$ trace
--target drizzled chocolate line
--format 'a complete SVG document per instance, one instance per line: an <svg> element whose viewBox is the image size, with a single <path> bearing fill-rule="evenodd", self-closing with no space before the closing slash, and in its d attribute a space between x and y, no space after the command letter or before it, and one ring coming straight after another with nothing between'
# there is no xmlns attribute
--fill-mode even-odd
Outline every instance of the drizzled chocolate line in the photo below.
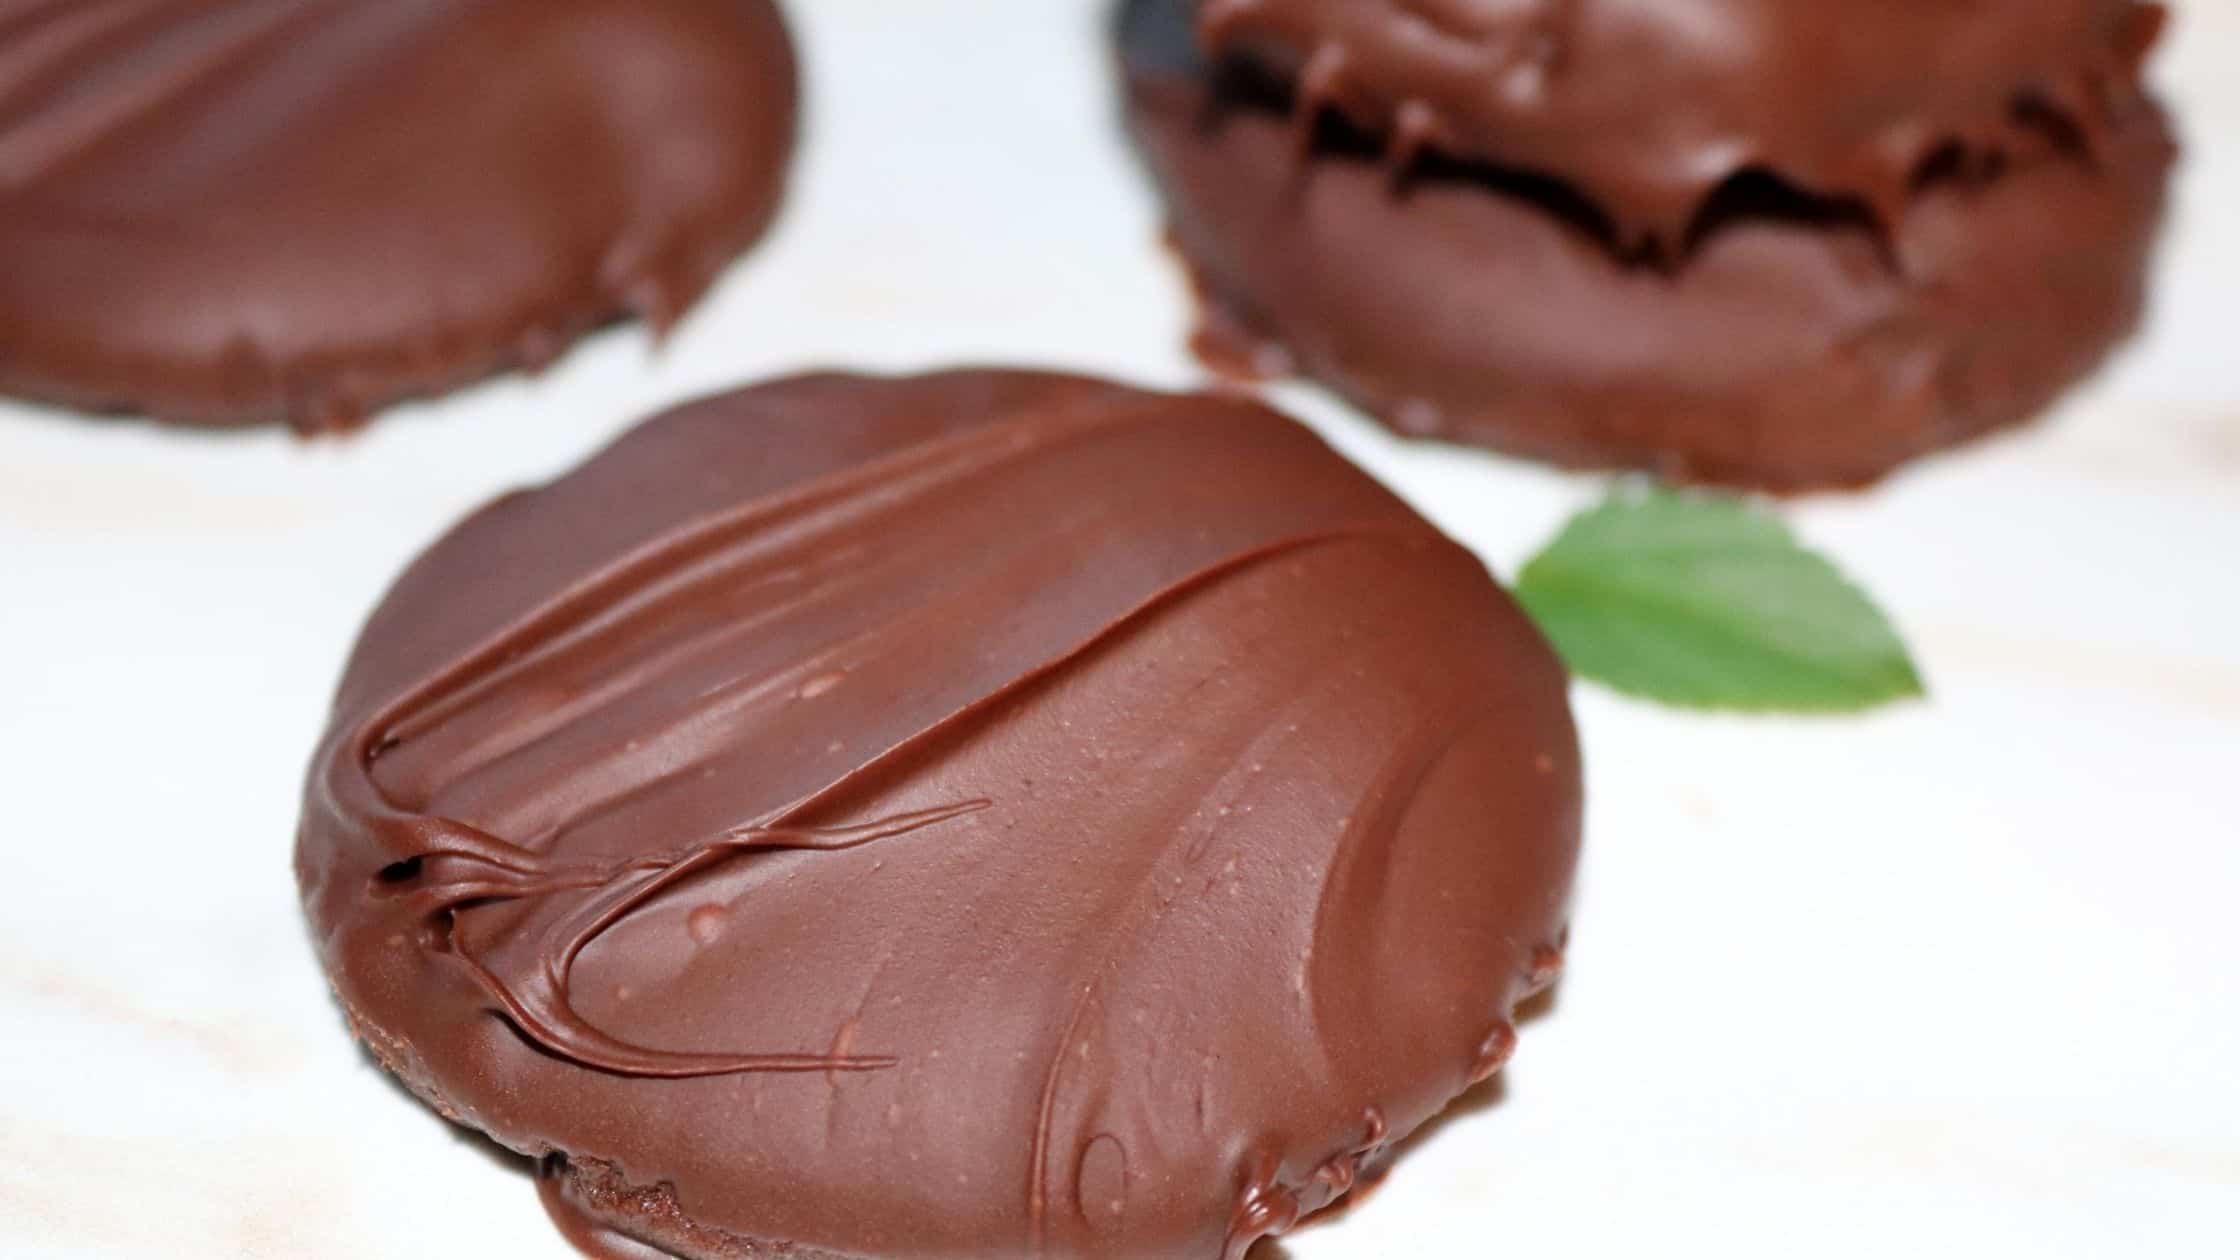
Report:
<svg viewBox="0 0 2240 1260"><path fill-rule="evenodd" d="M598 1070L648 1077L681 1078L751 1072L858 1071L891 1067L896 1061L892 1055L852 1055L683 1053L646 1048L607 1034L579 1016L568 1001L569 978L577 957L592 941L659 893L725 859L761 851L841 851L906 834L988 808L991 802L981 799L844 828L816 829L753 825L685 851L630 858L603 868L579 863L556 863L460 824L450 824L457 843L419 855L377 879L376 896L401 898L416 916L440 928L443 937L430 945L456 958L517 1029L541 1047ZM469 905L548 897L570 892L592 893L539 934L539 966L513 977L497 975L452 934L454 912Z"/></svg>
<svg viewBox="0 0 2240 1260"><path fill-rule="evenodd" d="M1088 411L1032 425L984 426L910 448L772 498L756 499L664 535L559 593L379 710L356 734L352 756L330 759L323 785L329 808L359 831L389 837L386 846L399 855L371 882L375 897L396 901L437 930L424 945L456 961L524 1036L541 1047L587 1067L628 1075L675 1078L766 1071L864 1070L892 1066L891 1056L678 1053L641 1047L597 1029L575 1013L566 994L573 963L591 941L659 892L729 856L771 850L840 851L936 825L988 807L984 798L841 829L804 829L785 822L841 786L837 782L765 821L747 824L693 849L603 863L561 862L458 821L421 815L390 800L373 779L373 766L415 733L431 729L469 700L519 677L583 627L615 615L647 590L685 591L691 573L706 566L720 575L739 567L725 549L745 544L755 553L814 529L820 520L858 515L870 505L929 492L962 473L977 472L1112 419L1111 413ZM511 977L495 974L457 940L455 913L472 905L547 898L570 892L594 894L540 935L537 965Z"/></svg>
<svg viewBox="0 0 2240 1260"><path fill-rule="evenodd" d="M893 1066L894 1056L670 1052L643 1047L598 1029L574 1012L567 986L576 959L590 943L656 895L730 857L765 851L842 851L937 825L992 806L985 797L845 828L811 830L788 821L951 725L1035 682L1175 598L1237 570L1300 549L1346 538L1372 538L1390 531L1370 524L1273 541L1221 559L1158 591L1078 644L861 765L768 820L746 824L699 846L605 863L560 862L456 820L414 815L391 802L373 780L373 765L415 733L428 731L473 698L523 676L585 626L616 616L649 589L680 597L697 568L730 575L745 566L726 549L744 546L755 553L816 531L819 519L853 519L871 506L939 492L959 473L981 474L1118 419L1124 412L1091 410L1052 420L979 427L691 525L653 542L548 602L389 705L363 728L349 781L334 785L337 801L357 801L361 827L396 826L410 849L371 881L375 897L397 901L432 929L425 946L457 962L521 1034L544 1049L590 1068L626 1075L679 1078L752 1072L857 1071ZM537 933L533 966L502 975L476 957L456 933L456 912L474 906L552 898L570 893L589 894Z"/></svg>

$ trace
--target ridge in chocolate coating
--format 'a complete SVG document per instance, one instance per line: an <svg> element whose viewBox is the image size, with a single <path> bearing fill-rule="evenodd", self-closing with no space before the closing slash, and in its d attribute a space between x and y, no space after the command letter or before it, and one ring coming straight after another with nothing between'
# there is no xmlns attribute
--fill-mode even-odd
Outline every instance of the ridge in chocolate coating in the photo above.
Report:
<svg viewBox="0 0 2240 1260"><path fill-rule="evenodd" d="M1508 1058L1513 1008L1558 968L1581 812L1579 769L1562 668L1479 562L1295 424L1241 399L1153 395L1066 376L971 371L914 379L803 377L707 400L650 420L562 481L494 503L428 550L376 610L352 659L312 772L296 863L316 941L354 1026L386 1064L441 1111L545 1160L546 1201L580 1247L623 1254L640 1242L684 1258L1088 1257L1226 1260L1342 1196L1394 1143Z"/></svg>
<svg viewBox="0 0 2240 1260"><path fill-rule="evenodd" d="M2067 0L2020 17L2011 47L1978 27L2013 6L1800 6L1727 0L1526 5L1125 2L1117 23L1130 131L1168 202L1172 235L1201 291L1208 358L1318 377L1406 435L1457 439L1567 466L1651 470L1667 478L1787 492L1865 485L1910 459L2033 417L2096 365L2137 323L2175 146L2136 74L2160 22L2152 7ZM1532 92L1485 105L1517 123L1485 150L1550 164L1518 167L1467 156L1494 123L1411 134L1373 106L1427 78L1457 92L1502 42L1465 37L1560 18L1571 51ZM1916 113L1861 53L1952 28L1924 75L1966 78L1965 88L1926 84ZM1258 50L1344 29L1346 56L1282 76ZM2046 79L2000 80L2073 36L2082 113ZM1809 92L1798 81L1817 56L1865 79ZM1971 125L1944 115L1989 90L2006 103ZM1713 72L1735 79L1707 95L1665 102L1661 95ZM1749 143L1701 140L1740 127L1739 118L1764 124ZM1880 189L1889 169L1907 172L1895 211ZM1829 42L1840 12L1863 33ZM1818 187L1872 167L1856 187ZM1707 57L1686 74L1651 69ZM1209 56L1199 41L1249 50Z"/></svg>
<svg viewBox="0 0 2240 1260"><path fill-rule="evenodd" d="M1611 216L1623 239L1681 244L1716 188L1745 171L1770 171L1803 190L1858 198L1890 222L1902 216L1916 173L1940 148L1958 141L1978 150L2002 144L2016 99L2029 98L2097 136L2140 94L2141 63L2164 21L2163 6L2130 0L1815 0L1204 0L1197 29L1214 56L1247 58L1303 82L1300 111L1338 110L1368 129L1396 137L1396 148L1556 173Z"/></svg>
<svg viewBox="0 0 2240 1260"><path fill-rule="evenodd" d="M795 129L796 68L786 32L770 0L225 0L221 3L0 0L0 392L95 411L140 412L210 426L284 421L306 431L347 427L383 405L551 359L590 327L631 314L664 329L694 301L720 268L760 235L776 208Z"/></svg>

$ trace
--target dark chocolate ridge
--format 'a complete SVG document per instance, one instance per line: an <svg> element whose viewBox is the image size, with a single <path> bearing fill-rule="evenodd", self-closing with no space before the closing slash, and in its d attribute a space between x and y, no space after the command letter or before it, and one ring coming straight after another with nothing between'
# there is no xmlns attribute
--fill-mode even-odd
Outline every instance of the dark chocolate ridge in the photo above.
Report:
<svg viewBox="0 0 2240 1260"><path fill-rule="evenodd" d="M1891 37L1858 27L1783 33L1745 2L1668 0L1680 14L1650 16L1654 4L1614 20L1599 0L1531 0L1498 15L1442 16L1439 4L1392 0L1186 0L1198 17L1169 20L1222 66L1277 80L1303 138L1332 114L1375 140L1398 186L1427 154L1454 166L1540 173L1600 207L1625 253L1670 258L1690 241L1723 188L1745 175L1772 180L1818 202L1863 214L1888 232L1920 176L1952 144L1984 156L1996 154L2025 110L2047 111L2089 152L2140 103L2143 67L2167 24L2163 6L2122 0L2028 0L2066 13L2028 16L2030 40L2000 51L1968 50L1986 64L1925 69L1912 88L1919 112L1900 110L1887 98L1856 99L1868 84L1753 82L1752 75L1792 72L1782 38L1870 43L1884 56L1907 56L1905 37L1930 41L1911 56L1952 55L1915 15L1890 20ZM1666 37L1715 17L1738 43L1712 79L1664 87L1653 80L1616 89L1625 72L1608 64L1627 44L1664 21ZM1608 101L1590 104L1578 97L1621 91L1644 132L1667 125L1641 118L1669 108L1708 130L1676 129L1701 151L1643 154L1615 147ZM1867 134L1846 134L1860 111L1888 111ZM1477 63L1488 79L1471 81L1462 63ZM1823 111L1843 123L1797 123ZM1972 11L1946 20L1955 24L1987 20ZM1677 46L1657 53L1689 62ZM1957 88L1933 77L1960 76ZM1162 59L1180 69L1180 53Z"/></svg>
<svg viewBox="0 0 2240 1260"><path fill-rule="evenodd" d="M2139 97L2136 60L2129 61L2133 83L2120 97L2099 89L2050 92L2040 85L2016 85L2002 117L1922 135L1902 169L1874 186L1817 185L1768 156L1735 162L1700 181L1685 209L1649 221L1562 166L1504 161L1496 148L1461 147L1424 135L1404 136L1394 123L1347 109L1329 85L1303 87L1304 71L1277 69L1243 52L1207 56L1187 21L1196 0L1124 0L1116 12L1118 42L1138 72L1203 77L1213 87L1204 126L1216 130L1232 114L1282 115L1299 134L1302 164L1323 161L1368 162L1383 167L1398 202L1415 186L1464 186L1531 204L1606 251L1620 265L1677 274L1720 233L1756 223L1789 223L1868 232L1893 273L1904 269L1897 238L1908 203L1947 184L1993 182L2018 164L2054 158L2097 169L2111 129L2148 104ZM2162 29L2158 19L2131 56L2144 59Z"/></svg>
<svg viewBox="0 0 2240 1260"><path fill-rule="evenodd" d="M386 869L375 895L402 898L429 923L428 948L456 959L520 1035L547 1051L594 1070L659 1079L753 1072L860 1071L894 1066L893 1056L675 1052L645 1048L603 1032L576 1012L567 996L570 974L582 951L628 914L676 884L730 857L773 851L840 851L898 836L985 808L989 802L976 800L842 829L790 828L780 824L748 826L687 851L634 858L604 866L555 863L471 827L441 819L429 821L450 832L447 842ZM544 932L542 965L512 977L495 974L455 938L453 916L459 908L581 893L580 902Z"/></svg>
<svg viewBox="0 0 2240 1260"><path fill-rule="evenodd" d="M751 1053L684 1053L643 1048L605 1034L577 1015L567 1000L567 983L575 960L593 940L657 894L727 858L766 851L835 851L870 844L984 809L990 802L978 799L844 829L798 828L790 820L911 748L1057 669L1171 600L1237 569L1337 538L1370 539L1379 535L1368 530L1287 539L1204 566L1159 591L1086 639L935 725L927 727L769 820L746 825L689 850L636 857L605 865L561 864L458 821L398 813L391 802L344 822L369 831L386 821L410 838L412 850L375 877L374 896L400 899L429 925L428 948L456 959L519 1033L543 1049L587 1068L629 1076L684 1077L760 1072L871 1070L894 1066L894 1057ZM451 915L463 906L567 895L584 894L581 902L545 931L540 965L513 978L494 974L451 936ZM332 789L340 810L379 792L369 770L388 740L387 728L410 720L415 694L375 717L358 740L360 773ZM499 651L519 661L522 649L509 643Z"/></svg>

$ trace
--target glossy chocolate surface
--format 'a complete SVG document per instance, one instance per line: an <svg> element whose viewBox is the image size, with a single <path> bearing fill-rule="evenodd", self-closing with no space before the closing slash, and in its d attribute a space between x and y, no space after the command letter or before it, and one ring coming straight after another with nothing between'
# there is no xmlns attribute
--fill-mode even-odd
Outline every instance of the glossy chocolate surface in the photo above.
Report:
<svg viewBox="0 0 2240 1260"><path fill-rule="evenodd" d="M407 570L366 627L312 773L297 862L316 941L354 1024L381 1059L438 1108L548 1163L546 1198L579 1245L610 1251L635 1238L681 1256L926 1257L1229 1257L1341 1196L1390 1146L1508 1058L1515 1004L1554 978L1578 838L1581 780L1562 669L1480 563L1294 423L1244 400L1153 395L1063 376L961 373L904 380L809 376L711 399L650 420L562 481L491 504Z"/></svg>
<svg viewBox="0 0 2240 1260"><path fill-rule="evenodd" d="M496 371L548 362L589 327L629 314L666 327L765 226L776 207L794 130L796 73L788 38L769 0L227 0L223 3L0 0L0 392L92 410L138 412L213 426L285 421L305 430L345 427L398 398L443 391Z"/></svg>
<svg viewBox="0 0 2240 1260"><path fill-rule="evenodd" d="M1205 0L1199 19L1200 40L1214 55L1249 57L1307 83L1302 108L1338 110L1409 149L1557 173L1609 213L1626 238L1681 242L1712 191L1740 171L1770 169L1801 188L1861 198L1889 219L1902 213L1915 174L1938 149L1956 141L1981 149L2003 143L2011 108L2026 99L2095 129L2108 117L2106 105L2138 96L2140 62L2163 23L2162 8L2129 0L1813 0Z"/></svg>
<svg viewBox="0 0 2240 1260"><path fill-rule="evenodd" d="M1264 372L1301 371L1326 381L1406 434L1454 438L1570 466L1650 469L1670 478L1791 491L1866 484L1912 458L2033 417L2097 364L2136 325L2174 149L2159 109L2140 90L2135 70L2157 23L2145 7L2093 5L2094 19L2019 18L2015 46L1975 64L1907 63L1968 78L1967 93L1925 85L1922 109L1896 125L1886 84L1852 100L1834 69L1815 91L1798 80L1814 49L1840 67L1866 46L1939 25L1924 8L1684 2L1533 7L1588 33L1498 151L1545 167L1472 160L1384 128L1346 92L1316 106L1302 78L1277 79L1243 53L1216 60L1199 48L1209 29L1221 45L1284 17L1359 29L1348 81L1396 90L1448 46L1392 5L1213 5L1201 14L1189 0L1129 0L1119 23L1130 127L1167 200L1174 239L1200 285L1214 357ZM2091 91L2051 93L2003 59L2083 28L2105 35L2074 58ZM1710 54L1667 28L1686 14L1749 32L1677 79L1658 59ZM1664 133L1728 115L1760 117L1771 131L1749 144L1687 144ZM1964 127L1943 112L1997 80L2000 102ZM1714 68L1739 80L1703 97L1653 98ZM1622 11L1635 44L1662 30L1655 58L1610 34ZM1840 9L1868 34L1839 40L1820 28ZM1949 20L1974 32L1975 15L2012 6L1966 6ZM1948 59L1989 41L1972 36L1937 48ZM1838 144L1837 136L1903 136L1905 143Z"/></svg>

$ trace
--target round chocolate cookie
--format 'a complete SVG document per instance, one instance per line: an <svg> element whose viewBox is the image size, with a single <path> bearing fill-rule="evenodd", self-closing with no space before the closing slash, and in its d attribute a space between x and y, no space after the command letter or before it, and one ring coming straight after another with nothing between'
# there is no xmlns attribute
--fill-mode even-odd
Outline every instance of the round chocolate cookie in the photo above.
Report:
<svg viewBox="0 0 2240 1260"><path fill-rule="evenodd" d="M588 328L630 314L666 328L772 218L793 141L797 76L788 37L770 0L230 0L207 4L31 1L0 6L0 393L98 411L140 412L207 426L285 421L305 431L348 427L379 406L551 359Z"/></svg>
<svg viewBox="0 0 2240 1260"><path fill-rule="evenodd" d="M364 631L312 770L296 865L319 949L354 1027L383 1062L442 1113L545 1161L547 1201L570 1236L591 1251L704 1258L1073 1257L1228 1260L1342 1197L1406 1135L1507 1060L1515 1006L1558 972L1580 824L1580 770L1561 666L1479 562L1293 422L1238 398L1154 395L1067 376L971 372L902 380L810 376L710 399L655 418L558 483L497 501L440 541L403 575Z"/></svg>
<svg viewBox="0 0 2240 1260"><path fill-rule="evenodd" d="M1457 439L1571 466L1650 469L1671 478L1791 491L1865 484L1916 456L2031 417L2092 368L2135 324L2175 146L2140 77L2163 14L2133 0L1816 6L1777 0L1512 0L1508 3L1126 0L1118 24L1130 127L1168 203L1173 233L1204 297L1208 354L1324 380L1404 433Z"/></svg>

